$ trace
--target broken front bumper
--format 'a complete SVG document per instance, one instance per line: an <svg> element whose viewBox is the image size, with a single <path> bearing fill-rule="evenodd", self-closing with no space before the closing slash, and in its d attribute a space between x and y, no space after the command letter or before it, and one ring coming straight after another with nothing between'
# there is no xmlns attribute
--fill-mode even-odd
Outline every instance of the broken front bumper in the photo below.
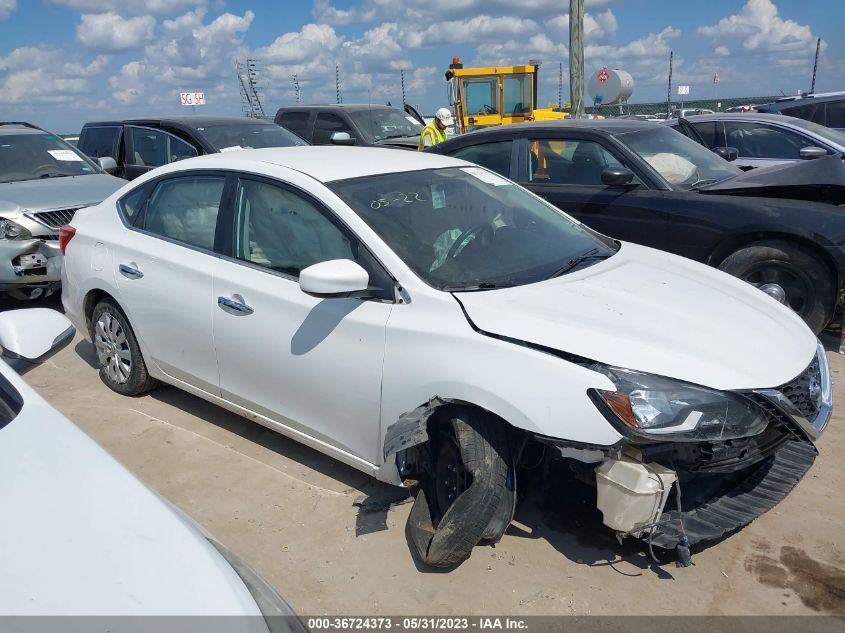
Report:
<svg viewBox="0 0 845 633"><path fill-rule="evenodd" d="M0 291L40 287L49 288L57 287L60 283L62 259L58 239L41 237L28 239L0 239Z"/></svg>

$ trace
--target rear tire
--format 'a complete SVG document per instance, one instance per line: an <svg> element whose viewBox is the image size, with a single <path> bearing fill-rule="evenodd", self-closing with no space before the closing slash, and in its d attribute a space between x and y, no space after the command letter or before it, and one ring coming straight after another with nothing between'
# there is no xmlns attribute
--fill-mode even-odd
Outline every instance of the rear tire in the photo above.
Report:
<svg viewBox="0 0 845 633"><path fill-rule="evenodd" d="M816 255L802 246L785 241L772 240L755 243L732 253L719 264L718 268L758 287L768 284L773 284L782 287L786 296L786 304L798 314L817 335L833 317L836 288L830 269Z"/></svg>
<svg viewBox="0 0 845 633"><path fill-rule="evenodd" d="M448 418L431 432L432 471L417 499L410 521L412 528L417 527L418 533L412 538L423 561L429 565L437 567L449 567L465 559L483 538L498 540L510 522L514 498L511 456L505 427L500 421L476 409L462 407L451 410Z"/></svg>
<svg viewBox="0 0 845 633"><path fill-rule="evenodd" d="M144 394L157 386L158 381L149 375L136 338L127 318L117 304L111 299L103 299L94 308L91 318L91 335L100 368L99 373L101 380L112 390L123 395L134 396Z"/></svg>

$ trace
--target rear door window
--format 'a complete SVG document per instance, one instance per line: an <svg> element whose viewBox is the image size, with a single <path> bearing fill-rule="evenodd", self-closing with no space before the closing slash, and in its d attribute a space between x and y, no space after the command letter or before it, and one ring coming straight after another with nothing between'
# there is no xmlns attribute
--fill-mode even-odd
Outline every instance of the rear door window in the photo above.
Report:
<svg viewBox="0 0 845 633"><path fill-rule="evenodd" d="M224 176L183 176L162 181L154 189L140 219L140 228L150 233L189 245L207 250L214 250L217 219L225 183Z"/></svg>
<svg viewBox="0 0 845 633"><path fill-rule="evenodd" d="M477 164L498 173L503 176L511 178L511 161L513 141L501 141L471 146L459 149L449 154L453 157Z"/></svg>
<svg viewBox="0 0 845 633"><path fill-rule="evenodd" d="M163 131L145 127L127 126L131 141L131 152L127 157L126 162L133 165L149 167L156 167L198 155L197 149L185 141L173 135Z"/></svg>
<svg viewBox="0 0 845 633"><path fill-rule="evenodd" d="M830 102L826 104L826 108L825 125L832 128L845 129L845 99L844 101L834 102Z"/></svg>
<svg viewBox="0 0 845 633"><path fill-rule="evenodd" d="M706 146L711 149L725 146L724 134L720 123L715 121L697 122L692 124L696 132L700 135ZM697 141L699 139L692 139Z"/></svg>
<svg viewBox="0 0 845 633"><path fill-rule="evenodd" d="M285 112L279 117L278 124L296 134L302 138L307 139L307 131L310 112L294 111L296 112Z"/></svg>
<svg viewBox="0 0 845 633"><path fill-rule="evenodd" d="M102 127L88 127L83 130L80 141L78 145L80 150L90 157L94 158L105 157L117 158L117 144L121 128L114 126L104 126Z"/></svg>

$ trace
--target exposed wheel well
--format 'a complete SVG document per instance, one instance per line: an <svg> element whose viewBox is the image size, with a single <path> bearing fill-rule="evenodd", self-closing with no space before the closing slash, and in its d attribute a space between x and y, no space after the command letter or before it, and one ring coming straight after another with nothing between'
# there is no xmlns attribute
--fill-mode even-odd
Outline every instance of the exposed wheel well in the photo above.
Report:
<svg viewBox="0 0 845 633"><path fill-rule="evenodd" d="M83 302L83 313L87 330L90 332L91 324L90 320L94 309L98 303L104 299L109 298L117 303L116 299L106 291L99 289L93 289L87 293Z"/></svg>
<svg viewBox="0 0 845 633"><path fill-rule="evenodd" d="M707 259L707 263L712 266L717 267L730 255L740 249L760 241L775 240L792 243L803 248L811 253L824 263L835 282L837 293L841 286L841 282L837 262L826 250L813 241L797 235L774 232L755 232L732 237L720 243Z"/></svg>

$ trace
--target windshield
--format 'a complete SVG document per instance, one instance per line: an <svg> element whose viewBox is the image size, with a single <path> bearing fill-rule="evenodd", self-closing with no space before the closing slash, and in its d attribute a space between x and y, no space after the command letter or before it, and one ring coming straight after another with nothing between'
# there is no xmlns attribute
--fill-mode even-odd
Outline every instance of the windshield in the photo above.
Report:
<svg viewBox="0 0 845 633"><path fill-rule="evenodd" d="M671 185L684 190L689 190L701 185L714 183L742 173L740 169L681 133L666 127L655 125L655 127L634 132L620 134L615 137L653 167Z"/></svg>
<svg viewBox="0 0 845 633"><path fill-rule="evenodd" d="M477 290L536 282L568 271L583 263L591 263L616 252L615 243L594 233L513 183L480 167L454 168L379 175L330 183L329 187L357 213L417 275L430 285L441 290Z"/></svg>
<svg viewBox="0 0 845 633"><path fill-rule="evenodd" d="M0 135L0 182L22 181L43 178L78 176L99 173L99 168L74 148L57 136L46 132L38 134L29 133Z"/></svg>
<svg viewBox="0 0 845 633"><path fill-rule="evenodd" d="M838 130L809 121L801 119L793 119L789 122L795 126L803 129L823 139L825 139L842 147L845 147L845 133Z"/></svg>
<svg viewBox="0 0 845 633"><path fill-rule="evenodd" d="M260 124L229 124L211 125L196 128L216 151L224 151L238 149L254 149L272 147L302 146L308 143L288 130L272 123Z"/></svg>
<svg viewBox="0 0 845 633"><path fill-rule="evenodd" d="M376 108L368 110L355 111L348 113L356 125L364 134L371 143L391 138L407 136L419 136L424 128L413 117L401 111L395 109Z"/></svg>

